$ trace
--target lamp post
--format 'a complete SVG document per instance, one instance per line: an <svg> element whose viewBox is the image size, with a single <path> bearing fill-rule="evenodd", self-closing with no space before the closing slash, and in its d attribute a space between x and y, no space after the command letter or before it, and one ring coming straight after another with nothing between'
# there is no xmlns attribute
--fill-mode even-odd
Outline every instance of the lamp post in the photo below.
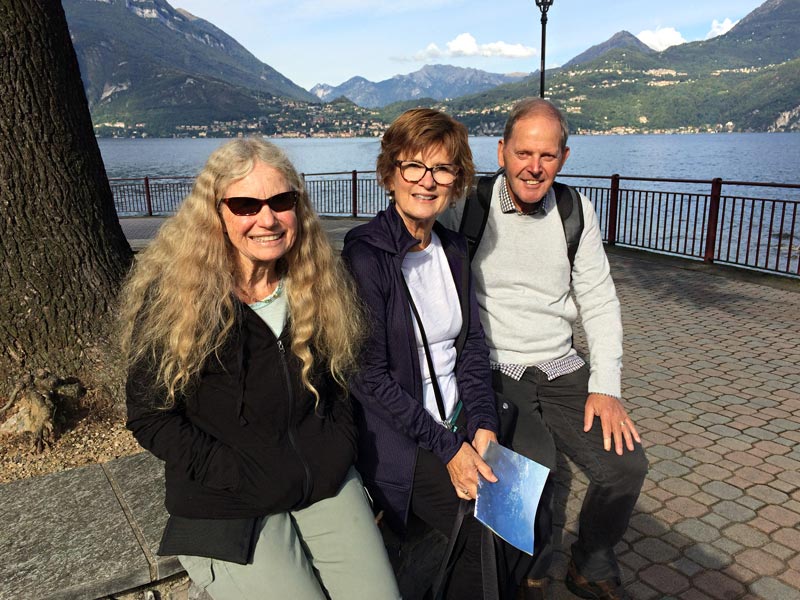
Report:
<svg viewBox="0 0 800 600"><path fill-rule="evenodd" d="M545 98L545 57L546 35L547 13L549 9L553 4L553 0L534 0L541 13L541 51L540 74L540 97Z"/></svg>

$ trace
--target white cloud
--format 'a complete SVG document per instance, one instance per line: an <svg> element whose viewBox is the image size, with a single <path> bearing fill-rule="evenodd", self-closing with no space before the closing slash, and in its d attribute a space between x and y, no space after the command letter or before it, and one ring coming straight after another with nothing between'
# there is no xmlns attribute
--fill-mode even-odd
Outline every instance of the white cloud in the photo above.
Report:
<svg viewBox="0 0 800 600"><path fill-rule="evenodd" d="M659 26L655 31L651 30L645 30L640 32L636 37L645 44L657 51L661 51L671 46L682 44L686 42L681 33L671 27L660 28Z"/></svg>
<svg viewBox="0 0 800 600"><path fill-rule="evenodd" d="M726 33L735 26L738 21L734 22L729 18L726 18L721 22L715 19L712 22L711 28L705 38L708 39L722 35Z"/></svg>
<svg viewBox="0 0 800 600"><path fill-rule="evenodd" d="M429 44L426 48L413 56L413 60L424 61L446 57L471 57L475 56L486 57L495 57L516 59L534 56L537 52L534 48L525 46L521 44L511 44L501 41L483 44L479 44L473 35L467 33L463 33L445 44L447 49L443 50L434 43Z"/></svg>

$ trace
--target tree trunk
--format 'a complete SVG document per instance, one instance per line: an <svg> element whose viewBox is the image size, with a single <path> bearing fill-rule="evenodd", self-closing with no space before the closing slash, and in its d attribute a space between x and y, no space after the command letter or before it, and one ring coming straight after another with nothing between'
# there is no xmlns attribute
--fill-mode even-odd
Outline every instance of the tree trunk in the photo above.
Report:
<svg viewBox="0 0 800 600"><path fill-rule="evenodd" d="M0 397L6 396L20 378L42 367L63 378L78 377L87 387L106 386L117 388L121 374L105 367L118 363L112 349L105 344L115 296L133 255L119 224L106 174L95 136L75 54L61 3L57 0L0 0L0 209Z"/></svg>

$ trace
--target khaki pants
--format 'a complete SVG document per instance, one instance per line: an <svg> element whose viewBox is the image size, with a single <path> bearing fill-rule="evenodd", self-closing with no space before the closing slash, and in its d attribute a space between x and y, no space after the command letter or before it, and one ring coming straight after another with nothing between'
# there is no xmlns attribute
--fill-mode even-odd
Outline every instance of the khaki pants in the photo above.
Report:
<svg viewBox="0 0 800 600"><path fill-rule="evenodd" d="M302 510L265 517L256 545L252 564L244 565L196 556L179 556L180 561L195 584L217 600L244 600L267 599L318 600L326 598L348 600L397 600L400 596L381 536L376 526L360 478L352 467L336 496L316 503Z"/></svg>

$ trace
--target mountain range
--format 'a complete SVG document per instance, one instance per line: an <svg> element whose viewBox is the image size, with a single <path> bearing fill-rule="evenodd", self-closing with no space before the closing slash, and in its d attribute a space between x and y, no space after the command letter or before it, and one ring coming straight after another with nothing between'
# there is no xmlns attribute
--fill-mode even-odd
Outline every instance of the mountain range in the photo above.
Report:
<svg viewBox="0 0 800 600"><path fill-rule="evenodd" d="M325 102L341 96L346 97L358 105L366 107L382 107L394 102L424 98L442 100L479 92L508 83L516 82L530 76L530 74L497 74L471 68L464 68L448 65L427 65L417 71L406 75L398 75L376 83L369 81L362 77L354 77L337 86L317 83L310 92Z"/></svg>
<svg viewBox="0 0 800 600"><path fill-rule="evenodd" d="M319 84L308 92L258 59L217 27L182 10L173 8L166 0L63 0L87 95L98 135L228 135L258 132L270 135L378 135L398 113L413 105L437 106L459 118L476 134L497 135L512 103L522 96L538 95L539 75L502 75L444 65L428 65L416 72L374 83L358 76L336 87ZM580 54L560 68L547 71L547 97L565 111L575 132L748 131L800 130L800 0L767 0L726 34L713 39L684 44L657 53L625 30Z"/></svg>

